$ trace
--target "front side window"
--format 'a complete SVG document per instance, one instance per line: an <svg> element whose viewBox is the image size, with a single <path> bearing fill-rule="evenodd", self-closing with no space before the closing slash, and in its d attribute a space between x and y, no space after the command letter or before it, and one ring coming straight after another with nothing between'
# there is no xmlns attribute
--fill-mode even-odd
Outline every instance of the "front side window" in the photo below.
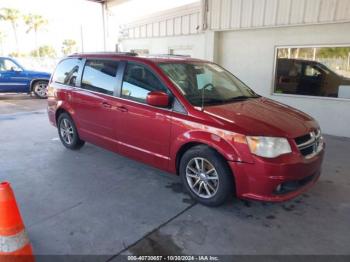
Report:
<svg viewBox="0 0 350 262"><path fill-rule="evenodd" d="M125 70L122 88L121 97L143 103L146 103L146 98L148 93L152 91L159 91L168 92L168 91L156 76L153 72L152 72L146 67L140 64L132 63L128 63L128 64Z"/></svg>
<svg viewBox="0 0 350 262"><path fill-rule="evenodd" d="M260 97L256 94L238 79L221 67L215 64L209 63L160 63L159 66L180 90L187 100L194 106L205 106L221 104L246 99Z"/></svg>
<svg viewBox="0 0 350 262"><path fill-rule="evenodd" d="M116 77L118 68L118 61L108 60L87 60L85 66L82 79L81 88L105 94L113 95L114 91L116 87L117 83Z"/></svg>
<svg viewBox="0 0 350 262"><path fill-rule="evenodd" d="M274 87L274 93L326 97L350 98L350 46L344 46L340 47L286 47L277 48L276 57L276 63Z"/></svg>
<svg viewBox="0 0 350 262"><path fill-rule="evenodd" d="M75 58L70 58L62 61L58 64L55 72L53 76L53 82L70 86L76 86L77 76L78 76L80 60Z"/></svg>
<svg viewBox="0 0 350 262"><path fill-rule="evenodd" d="M22 69L15 63L11 60L9 59L0 59L0 71L4 72L7 71L21 71Z"/></svg>

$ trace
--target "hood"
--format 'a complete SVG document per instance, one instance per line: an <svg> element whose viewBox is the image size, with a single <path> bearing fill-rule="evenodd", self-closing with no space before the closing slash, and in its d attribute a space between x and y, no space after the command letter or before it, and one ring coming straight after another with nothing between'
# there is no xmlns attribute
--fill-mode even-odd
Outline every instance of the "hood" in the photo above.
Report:
<svg viewBox="0 0 350 262"><path fill-rule="evenodd" d="M37 71L26 70L25 72L26 72L28 76L37 77L45 78L46 80L46 78L49 79L51 75L50 73Z"/></svg>
<svg viewBox="0 0 350 262"><path fill-rule="evenodd" d="M246 135L285 137L294 138L305 134L318 127L317 123L313 118L302 112L293 108L272 100L265 98L258 98L254 99L249 99L221 105L204 107L205 112L221 120L228 121L232 126L234 132L237 126Z"/></svg>

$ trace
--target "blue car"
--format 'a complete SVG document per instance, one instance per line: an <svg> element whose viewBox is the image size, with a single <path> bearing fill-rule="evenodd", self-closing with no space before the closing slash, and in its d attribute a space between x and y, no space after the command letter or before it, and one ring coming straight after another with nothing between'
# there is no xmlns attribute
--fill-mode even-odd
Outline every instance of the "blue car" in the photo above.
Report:
<svg viewBox="0 0 350 262"><path fill-rule="evenodd" d="M38 98L47 98L47 86L50 78L50 74L44 72L30 71L21 66L17 61L12 58L6 57L0 57L0 92L15 93L27 93L29 94L33 92Z"/></svg>

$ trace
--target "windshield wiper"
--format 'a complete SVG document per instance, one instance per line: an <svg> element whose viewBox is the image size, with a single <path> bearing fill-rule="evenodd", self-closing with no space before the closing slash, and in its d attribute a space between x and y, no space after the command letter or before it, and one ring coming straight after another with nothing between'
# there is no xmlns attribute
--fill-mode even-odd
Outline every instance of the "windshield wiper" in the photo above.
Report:
<svg viewBox="0 0 350 262"><path fill-rule="evenodd" d="M252 98L257 98L261 97L256 95L252 96L248 96L243 95L239 96L233 97L223 101L223 102L228 103L226 102L239 101L246 100Z"/></svg>

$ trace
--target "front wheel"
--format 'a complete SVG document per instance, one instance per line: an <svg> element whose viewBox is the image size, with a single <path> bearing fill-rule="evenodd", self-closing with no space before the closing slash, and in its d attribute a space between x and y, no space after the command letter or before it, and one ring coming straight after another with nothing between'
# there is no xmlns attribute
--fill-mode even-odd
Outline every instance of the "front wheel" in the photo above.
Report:
<svg viewBox="0 0 350 262"><path fill-rule="evenodd" d="M35 82L32 89L37 98L43 99L47 98L47 90L48 82L46 81L39 81Z"/></svg>
<svg viewBox="0 0 350 262"><path fill-rule="evenodd" d="M217 206L223 204L229 196L233 194L233 179L232 174L225 160L214 150L204 145L200 145L192 148L186 152L181 159L180 164L180 176L185 187L192 197L197 201L205 205L212 206Z"/></svg>
<svg viewBox="0 0 350 262"><path fill-rule="evenodd" d="M79 138L79 136L75 125L72 118L66 113L63 113L59 115L57 123L58 123L58 131L60 139L62 143L66 148L74 150L80 149L84 144L85 142Z"/></svg>

